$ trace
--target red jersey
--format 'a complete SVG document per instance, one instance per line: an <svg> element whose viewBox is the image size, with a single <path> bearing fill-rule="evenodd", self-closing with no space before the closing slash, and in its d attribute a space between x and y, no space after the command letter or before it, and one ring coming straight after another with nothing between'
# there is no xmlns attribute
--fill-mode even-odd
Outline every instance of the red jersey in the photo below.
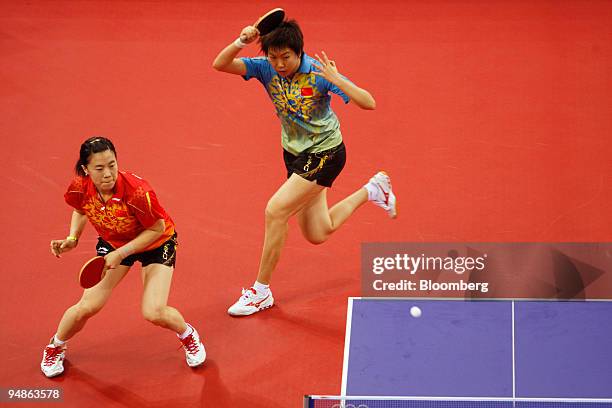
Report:
<svg viewBox="0 0 612 408"><path fill-rule="evenodd" d="M160 219L165 220L165 230L162 236L142 251L154 249L160 246L174 234L175 224L159 203L155 193L146 181L132 173L120 171L115 184L115 193L108 201L103 202L94 184L89 177L78 176L73 180L64 196L67 203L78 211L85 214L102 239L117 248L129 242Z"/></svg>

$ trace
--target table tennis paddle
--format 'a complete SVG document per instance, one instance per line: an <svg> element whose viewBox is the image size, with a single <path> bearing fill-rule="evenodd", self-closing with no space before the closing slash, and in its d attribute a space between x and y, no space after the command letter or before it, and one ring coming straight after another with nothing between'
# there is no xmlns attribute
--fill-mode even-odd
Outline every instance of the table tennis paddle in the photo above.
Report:
<svg viewBox="0 0 612 408"><path fill-rule="evenodd" d="M80 270L78 279L80 286L86 289L90 288L94 286L101 281L104 276L104 271L105 261L104 257L100 256L96 256L85 263Z"/></svg>
<svg viewBox="0 0 612 408"><path fill-rule="evenodd" d="M283 22L285 15L285 11L281 8L276 8L261 16L253 26L259 31L259 35L262 36L268 34L279 26Z"/></svg>

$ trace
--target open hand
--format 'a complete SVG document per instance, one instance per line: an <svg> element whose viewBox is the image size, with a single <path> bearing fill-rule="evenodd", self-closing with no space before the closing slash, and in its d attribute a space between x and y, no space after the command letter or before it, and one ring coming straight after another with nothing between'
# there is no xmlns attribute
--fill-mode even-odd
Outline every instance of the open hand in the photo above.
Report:
<svg viewBox="0 0 612 408"><path fill-rule="evenodd" d="M317 53L315 56L319 63L314 64L318 71L313 71L314 74L322 77L334 84L337 84L338 81L342 79L337 69L335 61L329 59L325 52L322 50L323 59Z"/></svg>

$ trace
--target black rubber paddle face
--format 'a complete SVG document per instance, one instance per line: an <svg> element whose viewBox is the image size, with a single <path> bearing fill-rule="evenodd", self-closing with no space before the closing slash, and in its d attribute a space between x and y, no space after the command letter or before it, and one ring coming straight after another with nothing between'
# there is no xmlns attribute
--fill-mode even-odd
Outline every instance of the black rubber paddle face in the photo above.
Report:
<svg viewBox="0 0 612 408"><path fill-rule="evenodd" d="M284 9L274 9L269 12L260 19L256 25L260 35L261 36L268 34L279 26L283 22L285 15Z"/></svg>

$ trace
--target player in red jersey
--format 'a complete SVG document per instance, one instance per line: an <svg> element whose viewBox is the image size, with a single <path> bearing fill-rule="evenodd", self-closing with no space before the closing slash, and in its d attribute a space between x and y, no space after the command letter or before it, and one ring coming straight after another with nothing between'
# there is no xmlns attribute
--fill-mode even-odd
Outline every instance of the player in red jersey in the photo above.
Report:
<svg viewBox="0 0 612 408"><path fill-rule="evenodd" d="M143 283L142 312L145 319L156 325L176 332L183 345L187 363L191 367L199 366L205 361L206 353L197 331L185 321L180 312L167 303L176 257L177 236L174 223L159 203L155 193L146 181L131 173L118 170L116 150L111 141L101 136L87 139L80 147L80 156L75 168L77 176L70 185L64 199L73 209L68 238L50 241L51 251L56 257L75 248L87 221L93 225L99 236L96 247L97 255L104 256L106 273L104 277L97 285L85 290L79 302L67 309L60 322L56 333L44 350L41 369L48 378L62 374L67 341L80 331L89 319L102 309L112 292L137 260L142 264Z"/></svg>

